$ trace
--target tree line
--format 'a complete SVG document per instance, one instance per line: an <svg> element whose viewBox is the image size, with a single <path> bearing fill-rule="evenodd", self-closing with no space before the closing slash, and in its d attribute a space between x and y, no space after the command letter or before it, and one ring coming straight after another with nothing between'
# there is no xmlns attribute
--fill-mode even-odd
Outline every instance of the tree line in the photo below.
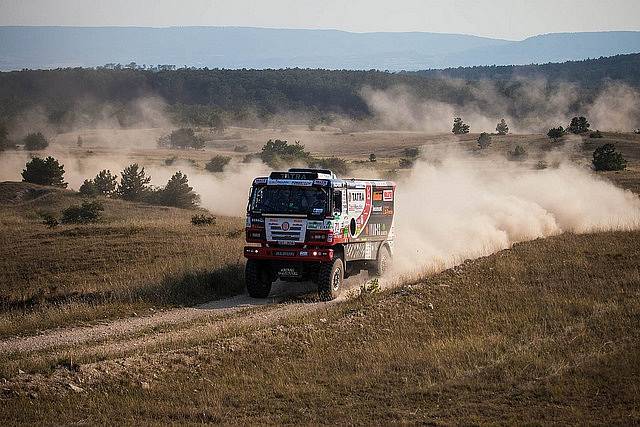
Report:
<svg viewBox="0 0 640 427"><path fill-rule="evenodd" d="M224 123L252 124L267 121L279 114L292 111L303 113L310 117L310 126L330 122L335 115L343 115L358 120L372 117L372 112L360 95L363 87L382 90L404 86L419 99L439 101L459 105L474 101L480 108L490 111L494 107L489 99L485 100L477 95L482 92L482 83L471 79L463 85L452 85L439 74L399 73L368 71L305 69L255 70L198 69L165 67L155 70L111 66L96 68L74 68L50 70L29 70L0 73L0 122L9 123L22 113L36 107L43 108L50 123L63 128L79 124L90 126L94 122L104 118L104 104L108 103L110 117L122 126L131 126L145 119L134 102L142 97L159 96L168 103L167 113L177 123L224 128ZM623 57L604 59L609 75L624 81L638 75L638 59ZM507 97L516 92L522 81L505 81L495 76L496 91ZM579 103L588 103L596 93L595 84L604 81L599 74L594 74L593 80L587 80ZM515 116L527 113L526 106L519 105L517 111L504 111L504 115ZM558 88L553 82L545 89L551 93ZM574 67L573 63L556 65L561 69ZM574 79L576 73L570 72L566 77Z"/></svg>

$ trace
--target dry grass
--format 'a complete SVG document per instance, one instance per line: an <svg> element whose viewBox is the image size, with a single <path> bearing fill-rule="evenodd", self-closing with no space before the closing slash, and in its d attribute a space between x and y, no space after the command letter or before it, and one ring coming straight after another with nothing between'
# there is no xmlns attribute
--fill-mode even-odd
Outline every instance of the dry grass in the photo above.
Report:
<svg viewBox="0 0 640 427"><path fill-rule="evenodd" d="M5 422L107 423L115 421L123 423L339 423L372 424L401 423L599 423L630 424L640 422L640 351L640 232L561 236L517 245L512 249L451 269L417 284L350 301L270 327L256 327L179 350L145 355L133 362L121 361L129 369L87 388L84 393L49 394L45 388L37 397L20 396L7 398L0 411ZM80 385L87 375L80 366L76 378Z"/></svg>
<svg viewBox="0 0 640 427"><path fill-rule="evenodd" d="M1 183L0 188L0 212L3 231L0 235L0 320L0 336L32 332L36 329L67 325L76 322L130 315L135 311L155 307L189 305L242 291L242 269L243 222L238 218L219 218L215 226L195 227L189 222L193 211L133 204L116 200L104 200L105 209L103 222L92 225L68 225L49 229L40 223L37 212L43 210L59 211L63 207L79 203L79 197L72 192L16 183Z"/></svg>

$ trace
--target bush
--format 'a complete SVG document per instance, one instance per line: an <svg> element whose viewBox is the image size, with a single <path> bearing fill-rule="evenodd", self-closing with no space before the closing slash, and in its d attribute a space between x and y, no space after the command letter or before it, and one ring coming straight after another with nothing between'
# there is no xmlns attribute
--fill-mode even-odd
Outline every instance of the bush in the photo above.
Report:
<svg viewBox="0 0 640 427"><path fill-rule="evenodd" d="M119 183L115 194L122 199L132 201L143 201L150 191L149 185L151 178L146 176L143 166L141 169L138 164L134 163L123 170L121 174L120 183Z"/></svg>
<svg viewBox="0 0 640 427"><path fill-rule="evenodd" d="M220 155L216 155L205 165L205 169L210 172L215 173L219 173L224 171L224 169L229 163L231 159L230 157Z"/></svg>
<svg viewBox="0 0 640 427"><path fill-rule="evenodd" d="M375 162L377 161L376 154L372 153L369 156L369 161L371 162Z"/></svg>
<svg viewBox="0 0 640 427"><path fill-rule="evenodd" d="M548 130L547 136L555 142L560 138L564 136L565 132L564 128L561 126L557 127L559 128L552 128Z"/></svg>
<svg viewBox="0 0 640 427"><path fill-rule="evenodd" d="M527 154L526 150L521 146L517 145L514 150L515 151L509 152L509 154L510 158L514 160L522 160L526 158Z"/></svg>
<svg viewBox="0 0 640 427"><path fill-rule="evenodd" d="M64 165L59 164L57 160L50 156L43 160L38 157L34 157L31 161L27 162L22 174L23 181L36 184L54 186L66 188L67 184L64 180Z"/></svg>
<svg viewBox="0 0 640 427"><path fill-rule="evenodd" d="M164 161L164 165L166 166L170 166L174 164L177 159L176 155L168 158L167 157Z"/></svg>
<svg viewBox="0 0 640 427"><path fill-rule="evenodd" d="M168 143L171 148L179 148L183 149L188 148L202 149L205 145L203 140L195 135L194 130L190 128L181 128L176 130L175 130L170 134L168 139ZM161 143L166 143L166 139L164 140L158 140L158 144L161 145Z"/></svg>
<svg viewBox="0 0 640 427"><path fill-rule="evenodd" d="M216 221L216 217L212 216L213 215L201 214L197 214L193 216L192 215L191 222L192 224L196 226L211 225L215 225Z"/></svg>
<svg viewBox="0 0 640 427"><path fill-rule="evenodd" d="M480 148L480 149L484 149L488 148L491 144L492 140L491 136L487 133L486 132L482 132L479 136L477 142L477 143Z"/></svg>
<svg viewBox="0 0 640 427"><path fill-rule="evenodd" d="M304 151L304 145L300 144L300 141L296 141L294 144L290 144L285 140L269 140L262 148L260 155L261 160L268 165L275 168L282 166L284 164L290 164L298 162L308 163L310 157L309 153Z"/></svg>
<svg viewBox="0 0 640 427"><path fill-rule="evenodd" d="M572 118L571 122L566 131L576 134L580 134L588 132L590 125L585 117L581 116Z"/></svg>
<svg viewBox="0 0 640 427"><path fill-rule="evenodd" d="M95 197L99 194L97 189L93 181L94 180L84 180L83 184L80 186L79 191L80 194L87 197Z"/></svg>
<svg viewBox="0 0 640 427"><path fill-rule="evenodd" d="M57 218L51 213L47 212L42 212L44 213L40 213L40 215L42 219L42 224L47 226L49 228L54 228L58 226L59 222Z"/></svg>
<svg viewBox="0 0 640 427"><path fill-rule="evenodd" d="M346 161L342 159L334 157L329 158L315 159L308 164L313 168L330 169L337 175L341 176L345 176L349 173L349 169L348 165Z"/></svg>
<svg viewBox="0 0 640 427"><path fill-rule="evenodd" d="M399 168L404 169L412 168L414 163L414 160L412 159L401 158L399 161Z"/></svg>
<svg viewBox="0 0 640 427"><path fill-rule="evenodd" d="M537 162L536 167L537 170L543 170L548 168L548 163L545 161L543 160L541 160Z"/></svg>
<svg viewBox="0 0 640 427"><path fill-rule="evenodd" d="M598 130L594 131L596 132L591 132L589 135L590 138L594 138L596 139L603 138L603 137L602 133Z"/></svg>
<svg viewBox="0 0 640 427"><path fill-rule="evenodd" d="M626 161L621 153L617 152L612 144L606 144L599 147L594 151L592 163L596 171L611 171L624 170L626 167Z"/></svg>
<svg viewBox="0 0 640 427"><path fill-rule="evenodd" d="M49 144L47 140L41 132L35 133L29 133L24 139L24 149L30 151L42 150L48 147Z"/></svg>
<svg viewBox="0 0 640 427"><path fill-rule="evenodd" d="M460 117L456 117L458 118L454 118L452 133L456 134L456 135L469 133L470 127L470 126L464 123Z"/></svg>
<svg viewBox="0 0 640 427"><path fill-rule="evenodd" d="M244 153L248 151L248 149L247 145L236 145L233 150L234 152L239 153Z"/></svg>
<svg viewBox="0 0 640 427"><path fill-rule="evenodd" d="M76 205L71 206L62 211L62 216L61 221L63 224L74 223L79 223L83 224L86 223L97 222L100 218L100 212L105 210L100 202L96 201L89 202L85 201L80 206Z"/></svg>
<svg viewBox="0 0 640 427"><path fill-rule="evenodd" d="M416 158L418 157L420 153L420 149L416 147L408 147L403 150L404 156L410 158Z"/></svg>
<svg viewBox="0 0 640 427"><path fill-rule="evenodd" d="M186 175L179 171L174 174L163 189L159 190L159 203L166 206L171 206L181 208L191 208L196 207L199 201L199 197L188 184L188 179Z"/></svg>

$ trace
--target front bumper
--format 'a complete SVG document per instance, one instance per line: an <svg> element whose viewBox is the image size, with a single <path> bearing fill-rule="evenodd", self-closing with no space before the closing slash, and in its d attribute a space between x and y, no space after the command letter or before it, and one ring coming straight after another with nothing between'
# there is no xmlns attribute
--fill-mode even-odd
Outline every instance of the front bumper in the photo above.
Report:
<svg viewBox="0 0 640 427"><path fill-rule="evenodd" d="M333 261L334 253L333 249L310 249L288 248L274 248L262 247L248 246L244 248L244 256L249 259L279 260L305 262L324 262Z"/></svg>

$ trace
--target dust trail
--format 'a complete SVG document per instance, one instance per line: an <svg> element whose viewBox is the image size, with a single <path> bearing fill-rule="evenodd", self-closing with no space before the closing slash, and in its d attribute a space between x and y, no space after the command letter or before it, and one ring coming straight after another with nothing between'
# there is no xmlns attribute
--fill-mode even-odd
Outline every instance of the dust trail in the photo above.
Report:
<svg viewBox="0 0 640 427"><path fill-rule="evenodd" d="M640 198L594 175L589 169L563 162L558 168L538 171L514 163L493 158L480 159L462 154L449 154L437 164L430 164L423 160L418 162L407 178L398 182L396 229L396 266L399 273L418 273L422 270L437 271L454 265L464 260L486 255L510 247L513 243L568 232L582 233L615 230L640 229Z"/></svg>

